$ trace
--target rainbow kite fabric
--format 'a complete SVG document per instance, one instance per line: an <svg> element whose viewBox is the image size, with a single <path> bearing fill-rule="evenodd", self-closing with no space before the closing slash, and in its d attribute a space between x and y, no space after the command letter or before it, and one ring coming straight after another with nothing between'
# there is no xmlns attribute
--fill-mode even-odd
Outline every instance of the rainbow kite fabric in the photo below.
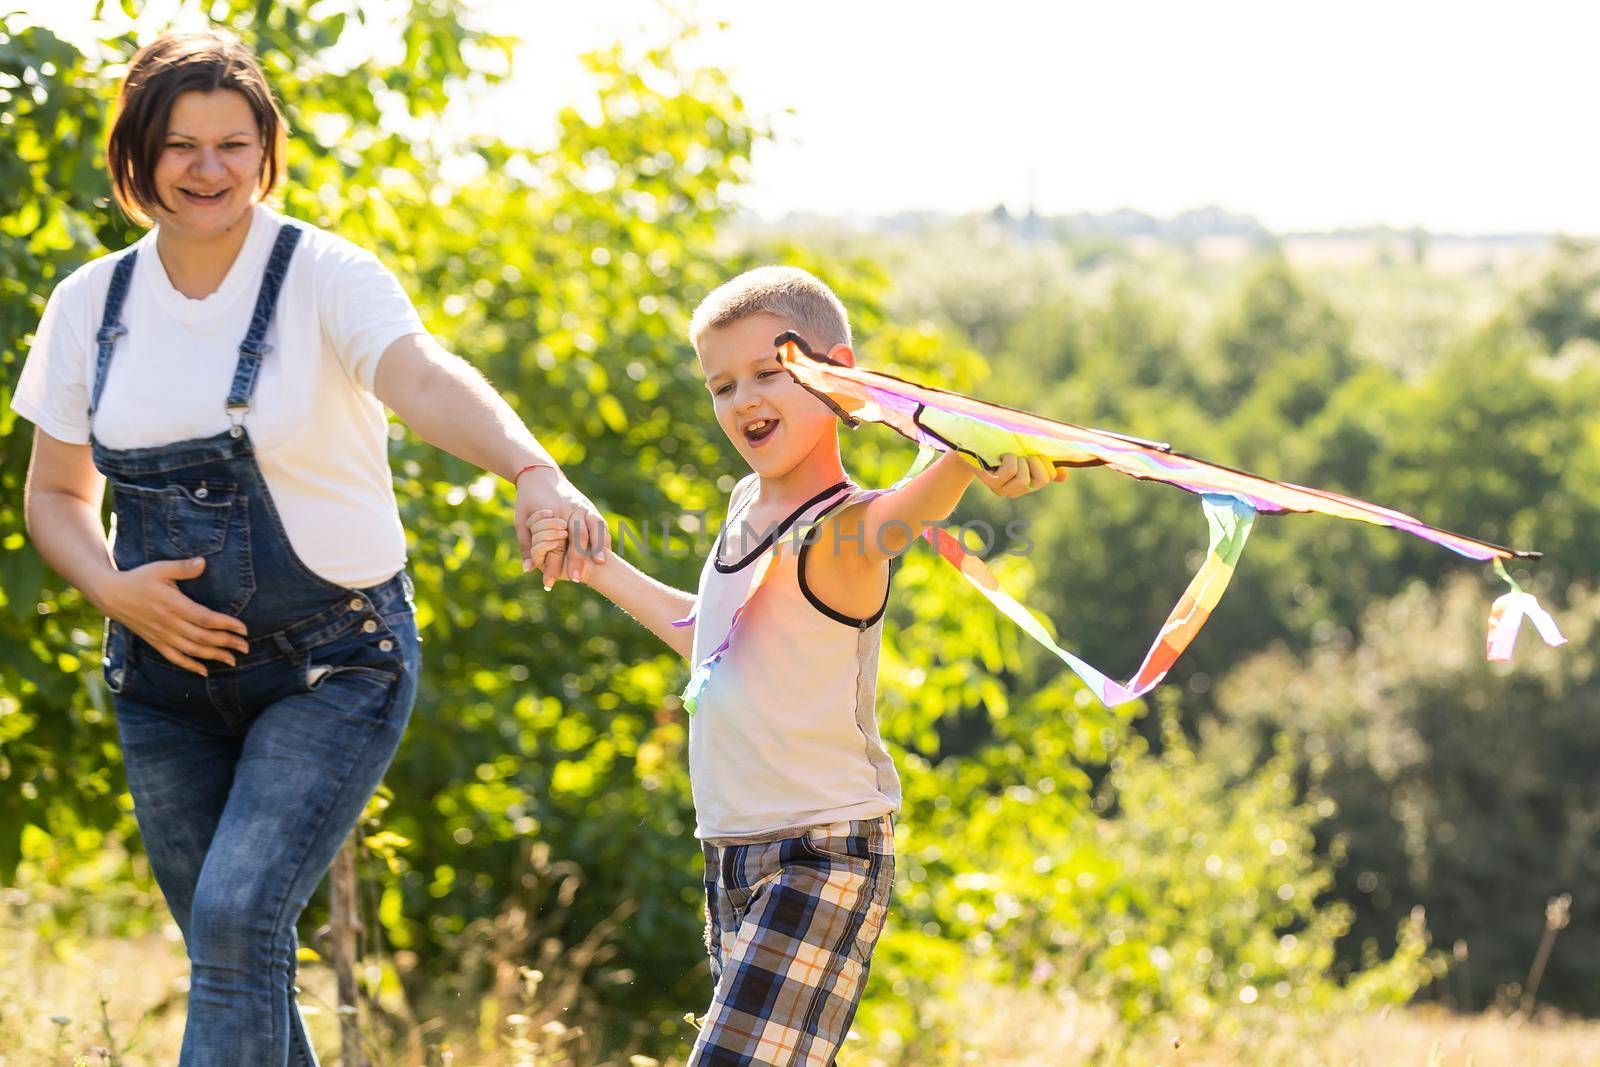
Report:
<svg viewBox="0 0 1600 1067"><path fill-rule="evenodd" d="M1228 497L1257 512L1312 512L1401 529L1475 560L1539 558L1539 553L1517 551L1428 526L1412 516L1330 492L1263 478L1173 451L1169 445L1060 422L952 392L926 387L861 367L846 367L811 353L797 334L790 332L776 338L779 360L798 382L826 403L852 428L867 420L889 426L926 449L961 452L990 472L1004 453L1040 454L1065 467L1104 466L1134 478L1165 482L1196 494Z"/></svg>
<svg viewBox="0 0 1600 1067"><path fill-rule="evenodd" d="M1205 559L1131 679L1117 682L1059 645L1028 609L1004 590L988 566L945 529L929 527L922 536L1007 617L1058 657L1107 705L1122 704L1154 689L1205 625L1233 576L1258 513L1307 512L1402 530L1474 560L1490 561L1511 588L1491 607L1487 654L1493 662L1511 658L1523 619L1529 619L1550 647L1566 643L1554 618L1506 572L1505 560L1537 560L1539 552L1523 552L1433 527L1409 515L1335 493L1271 480L1173 451L1169 445L1062 422L843 363L815 354L796 333L784 333L775 338L779 363L850 426L877 421L921 446L924 454L911 474L936 452L954 451L985 470L996 470L1004 453L1037 454L1063 467L1105 467L1148 482L1164 482L1200 496L1211 536ZM714 666L733 640L733 626L714 651L695 667L684 699L691 711ZM753 598L769 571L771 560L764 560L748 594Z"/></svg>
<svg viewBox="0 0 1600 1067"><path fill-rule="evenodd" d="M1167 483L1200 496L1210 532L1207 556L1158 633L1134 677L1119 683L1062 647L1026 607L1006 592L982 559L967 551L958 538L938 526L925 529L922 536L999 610L1060 659L1108 706L1135 699L1154 688L1201 630L1229 584L1258 513L1315 513L1399 529L1477 561L1491 561L1512 589L1491 607L1487 654L1494 662L1510 659L1522 621L1527 618L1551 647L1566 643L1553 617L1504 570L1505 559L1539 559L1539 553L1514 550L1433 527L1407 514L1323 490L1263 478L1174 451L1169 445L1058 421L940 389L931 388L859 366L847 366L814 353L799 335L789 331L774 339L779 361L801 385L824 402L851 428L868 421L891 427L923 449L909 479L939 452L955 451L989 472L996 469L1003 454L1041 455L1061 467L1103 466L1134 478ZM689 710L734 636L730 632L694 671L684 697ZM771 558L763 560L748 597L753 597L770 569Z"/></svg>
<svg viewBox="0 0 1600 1067"><path fill-rule="evenodd" d="M1207 556L1180 600L1169 615L1132 680L1120 684L1058 645L1033 615L1002 588L989 568L943 528L930 528L923 536L974 586L1027 633L1063 660L1107 706L1136 698L1157 685L1206 622L1232 577L1257 513L1297 512L1316 513L1400 529L1474 560L1491 561L1512 588L1491 607L1488 659L1509 660L1523 619L1530 619L1545 642L1555 647L1566 642L1553 618L1505 572L1505 559L1539 559L1539 553L1518 551L1433 527L1405 513L1326 491L1264 478L1173 451L1169 445L1061 422L945 390L931 388L859 366L846 366L813 353L799 335L789 331L774 339L779 360L800 384L826 403L852 428L865 421L887 425L929 452L956 451L991 472L1005 453L1038 454L1063 467L1104 466L1131 477L1174 485L1201 497L1210 532Z"/></svg>

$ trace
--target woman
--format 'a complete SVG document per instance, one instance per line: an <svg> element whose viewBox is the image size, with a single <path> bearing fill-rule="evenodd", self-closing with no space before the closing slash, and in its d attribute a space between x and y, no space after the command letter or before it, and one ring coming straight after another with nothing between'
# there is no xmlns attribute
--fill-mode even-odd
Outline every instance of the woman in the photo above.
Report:
<svg viewBox="0 0 1600 1067"><path fill-rule="evenodd" d="M400 286L372 255L329 233L279 215L261 202L280 181L284 123L254 55L228 35L166 35L138 52L126 76L106 155L119 204L151 231L131 248L82 267L53 291L12 405L37 426L27 488L27 526L43 557L107 616L104 674L112 694L136 816L155 875L185 938L192 970L183 1065L316 1063L294 1003L296 919L393 758L415 696L419 659L401 524L386 458L386 404L425 440L515 483L525 570L530 569L525 518L537 507L569 517L580 544L604 552L603 522L499 396L470 367L433 344ZM545 574L579 577L591 562L580 552L544 563ZM113 484L114 535L109 545L98 516L106 479Z"/></svg>

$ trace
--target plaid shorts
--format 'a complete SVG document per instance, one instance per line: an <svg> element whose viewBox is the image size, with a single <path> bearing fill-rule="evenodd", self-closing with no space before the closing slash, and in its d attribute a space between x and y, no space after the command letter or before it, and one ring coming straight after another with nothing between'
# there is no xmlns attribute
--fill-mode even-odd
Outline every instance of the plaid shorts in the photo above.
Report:
<svg viewBox="0 0 1600 1067"><path fill-rule="evenodd" d="M750 1065L832 1065L854 1017L868 972L871 954L884 924L894 873L892 816L813 827L797 836L765 842L724 845L706 843L707 941L715 994L689 1061L690 1067L746 1067Z"/></svg>

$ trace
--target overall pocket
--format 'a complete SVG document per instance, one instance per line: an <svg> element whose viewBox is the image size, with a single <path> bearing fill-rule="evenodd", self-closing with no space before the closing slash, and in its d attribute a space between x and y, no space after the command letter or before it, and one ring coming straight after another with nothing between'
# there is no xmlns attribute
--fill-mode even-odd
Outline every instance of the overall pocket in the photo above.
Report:
<svg viewBox="0 0 1600 1067"><path fill-rule="evenodd" d="M178 588L188 597L213 610L237 616L253 597L256 586L251 560L248 497L229 482L197 479L173 482L159 489L117 482L113 485L118 526L113 560L122 571L155 561L204 558L207 566L199 577L182 581Z"/></svg>
<svg viewBox="0 0 1600 1067"><path fill-rule="evenodd" d="M191 484L177 483L162 491L165 532L168 545L182 558L214 555L226 547L232 516L236 510L244 517L247 500L237 494L237 487L228 483L199 481Z"/></svg>

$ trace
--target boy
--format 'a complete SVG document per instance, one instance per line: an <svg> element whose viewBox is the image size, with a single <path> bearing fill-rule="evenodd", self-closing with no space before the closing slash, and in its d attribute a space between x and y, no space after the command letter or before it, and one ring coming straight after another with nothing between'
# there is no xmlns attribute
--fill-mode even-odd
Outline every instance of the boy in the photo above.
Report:
<svg viewBox="0 0 1600 1067"><path fill-rule="evenodd" d="M774 337L789 330L836 362L855 363L845 308L821 281L799 269L766 267L744 273L711 293L696 311L689 329L720 425L753 471L731 494L728 518L703 567L697 597L659 584L611 552L593 565L585 581L698 666L714 659L689 721L689 764L698 827L706 862L707 944L716 992L689 1062L696 1065L831 1064L850 1027L885 914L893 880L892 817L900 807L900 786L873 717L877 658L892 557L904 552L923 525L946 519L975 475L1001 496L1017 496L1060 478L1041 458L1007 456L996 474L981 474L956 454L946 454L917 476L891 490L863 492L842 468L834 413L780 367ZM542 512L530 519L535 563L567 546L562 521Z"/></svg>

